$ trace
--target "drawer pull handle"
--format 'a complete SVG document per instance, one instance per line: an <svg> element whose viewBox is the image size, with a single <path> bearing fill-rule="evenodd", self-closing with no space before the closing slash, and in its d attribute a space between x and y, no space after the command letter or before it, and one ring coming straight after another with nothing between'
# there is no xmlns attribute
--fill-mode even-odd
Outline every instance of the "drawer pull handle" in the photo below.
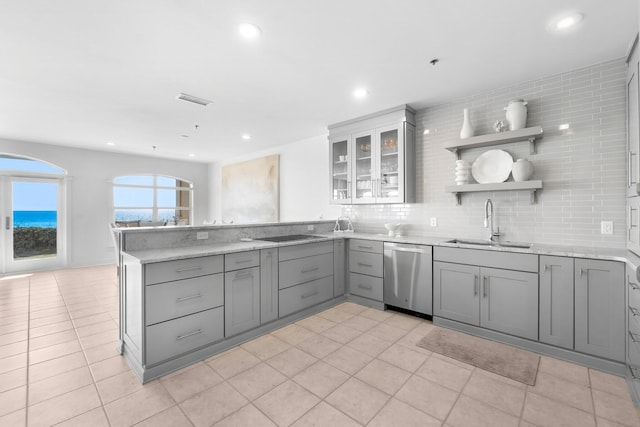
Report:
<svg viewBox="0 0 640 427"><path fill-rule="evenodd" d="M180 335L176 337L176 341L179 341L202 333L204 332L200 329L197 330L183 335Z"/></svg>
<svg viewBox="0 0 640 427"><path fill-rule="evenodd" d="M371 290L374 288L370 285L368 285L358 284L358 288L367 290Z"/></svg>
<svg viewBox="0 0 640 427"><path fill-rule="evenodd" d="M237 260L233 261L237 264L240 264L247 263L252 261L252 259L248 258L250 259Z"/></svg>
<svg viewBox="0 0 640 427"><path fill-rule="evenodd" d="M319 293L316 289L315 291L311 292L310 293L301 295L301 299L305 299L316 295Z"/></svg>
<svg viewBox="0 0 640 427"><path fill-rule="evenodd" d="M313 268L302 269L301 272L302 273L304 274L312 272L319 270L319 267L311 267Z"/></svg>
<svg viewBox="0 0 640 427"><path fill-rule="evenodd" d="M201 270L203 268L200 266L196 266L192 267L189 267L178 269L175 270L176 273L181 273L185 272Z"/></svg>
<svg viewBox="0 0 640 427"><path fill-rule="evenodd" d="M358 265L364 267L372 268L373 266L374 265L366 263L358 262Z"/></svg>
<svg viewBox="0 0 640 427"><path fill-rule="evenodd" d="M251 276L251 271L240 271L236 273L235 278L242 279L240 278L245 278Z"/></svg>
<svg viewBox="0 0 640 427"><path fill-rule="evenodd" d="M478 275L474 275L474 296L477 296L478 294L479 288L479 284Z"/></svg>
<svg viewBox="0 0 640 427"><path fill-rule="evenodd" d="M178 303L194 299L202 298L202 295L199 293L194 295L178 298L176 300L177 304Z"/></svg>
<svg viewBox="0 0 640 427"><path fill-rule="evenodd" d="M629 306L629 310L634 317L636 316L640 316L640 311L636 308Z"/></svg>
<svg viewBox="0 0 640 427"><path fill-rule="evenodd" d="M633 334L633 333L629 331L628 333L631 339L631 341L636 343L640 343L640 336L636 335L638 334Z"/></svg>
<svg viewBox="0 0 640 427"><path fill-rule="evenodd" d="M373 246L369 245L358 245L358 248L365 249L373 249Z"/></svg>
<svg viewBox="0 0 640 427"><path fill-rule="evenodd" d="M488 294L488 280L487 276L483 276L483 297L486 298Z"/></svg>

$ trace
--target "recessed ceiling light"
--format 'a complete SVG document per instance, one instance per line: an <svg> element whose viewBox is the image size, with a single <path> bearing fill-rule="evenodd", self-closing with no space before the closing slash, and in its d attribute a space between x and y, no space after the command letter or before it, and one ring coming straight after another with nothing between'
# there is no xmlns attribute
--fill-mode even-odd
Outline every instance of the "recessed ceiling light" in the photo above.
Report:
<svg viewBox="0 0 640 427"><path fill-rule="evenodd" d="M191 157L195 157L195 154L193 153L189 153L188 156Z"/></svg>
<svg viewBox="0 0 640 427"><path fill-rule="evenodd" d="M249 23L243 23L238 26L238 30L241 35L242 36L247 39L254 39L258 38L261 34L261 29L257 25Z"/></svg>
<svg viewBox="0 0 640 427"><path fill-rule="evenodd" d="M553 20L550 25L550 29L556 32L564 32L576 27L576 25L580 23L583 20L584 16L581 12L572 12L570 13L559 16Z"/></svg>
<svg viewBox="0 0 640 427"><path fill-rule="evenodd" d="M363 98L367 96L369 92L366 89L362 88L358 88L360 89L356 89L353 94L355 98Z"/></svg>
<svg viewBox="0 0 640 427"><path fill-rule="evenodd" d="M106 145L110 146L114 146L117 145L113 142L107 142Z"/></svg>
<svg viewBox="0 0 640 427"><path fill-rule="evenodd" d="M241 135L242 139L247 140L253 139L251 138L253 137L249 134L246 134L246 133Z"/></svg>

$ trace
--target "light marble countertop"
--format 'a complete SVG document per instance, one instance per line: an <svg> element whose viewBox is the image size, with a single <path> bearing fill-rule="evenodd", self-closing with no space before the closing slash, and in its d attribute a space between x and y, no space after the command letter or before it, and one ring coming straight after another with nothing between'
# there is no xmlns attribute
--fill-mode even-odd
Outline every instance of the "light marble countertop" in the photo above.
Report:
<svg viewBox="0 0 640 427"><path fill-rule="evenodd" d="M287 246L337 239L360 239L400 243L415 244L485 250L524 253L540 255L546 255L609 260L624 262L636 271L640 265L640 257L627 250L595 247L575 247L558 245L534 244L529 248L519 248L500 246L483 246L449 242L452 238L443 237L405 236L398 236L392 237L382 234L376 234L344 232L336 233L311 233L316 239L301 240L277 243L260 240L229 242L215 242L205 245L131 251L124 253L135 258L142 264L191 258L195 257L215 255Z"/></svg>

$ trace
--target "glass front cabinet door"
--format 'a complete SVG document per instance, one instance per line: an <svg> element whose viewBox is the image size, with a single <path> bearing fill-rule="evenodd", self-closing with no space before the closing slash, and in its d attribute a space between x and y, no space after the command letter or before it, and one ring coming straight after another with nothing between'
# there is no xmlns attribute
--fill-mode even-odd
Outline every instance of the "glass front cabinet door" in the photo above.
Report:
<svg viewBox="0 0 640 427"><path fill-rule="evenodd" d="M375 151L374 136L373 132L369 131L353 135L355 159L354 160L353 180L355 187L352 199L352 203L373 203L375 199L374 170L374 158L373 151Z"/></svg>
<svg viewBox="0 0 640 427"><path fill-rule="evenodd" d="M376 174L375 178L376 184L376 201L379 203L395 203L404 201L404 162L399 159L404 159L404 145L402 128L397 126L393 126L375 130L377 135L376 166Z"/></svg>
<svg viewBox="0 0 640 427"><path fill-rule="evenodd" d="M352 189L351 188L351 172L350 151L349 136L344 137L337 137L330 140L330 144L331 177L332 181L331 192L331 202L337 204L350 203Z"/></svg>

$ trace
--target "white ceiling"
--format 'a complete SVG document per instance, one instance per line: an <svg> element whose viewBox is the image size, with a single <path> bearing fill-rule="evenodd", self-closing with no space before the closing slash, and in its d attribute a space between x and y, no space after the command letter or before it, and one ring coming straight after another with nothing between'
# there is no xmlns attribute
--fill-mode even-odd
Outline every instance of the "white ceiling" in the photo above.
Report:
<svg viewBox="0 0 640 427"><path fill-rule="evenodd" d="M0 138L14 139L199 161L216 161L324 134L328 125L405 103L420 108L623 56L638 26L638 4L636 0L437 0L54 0L0 0ZM546 30L551 18L569 10L580 10L586 17L578 29L562 36ZM240 22L253 22L262 28L262 37L252 42L239 38L236 27ZM215 101L206 107L175 100L180 91ZM365 100L352 97L353 90L363 85L371 93ZM243 132L254 135L250 142L240 139ZM435 68L428 61L434 57L441 60Z"/></svg>

